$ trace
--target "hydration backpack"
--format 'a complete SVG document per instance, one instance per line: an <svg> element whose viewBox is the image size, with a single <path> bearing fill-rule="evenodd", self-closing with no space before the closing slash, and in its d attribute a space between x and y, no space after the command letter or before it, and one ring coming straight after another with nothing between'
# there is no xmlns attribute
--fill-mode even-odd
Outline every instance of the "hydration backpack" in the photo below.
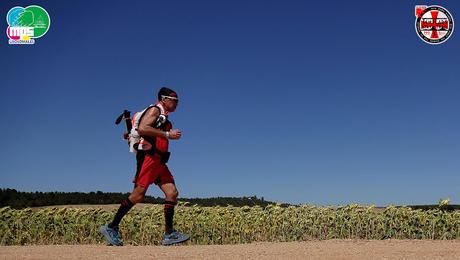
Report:
<svg viewBox="0 0 460 260"><path fill-rule="evenodd" d="M115 123L116 125L120 124L124 119L127 131L123 134L123 138L128 141L129 148L130 152L135 153L139 150L148 151L152 149L152 144L144 138L140 136L137 130L140 122L144 115L146 111L153 107L158 107L160 114L152 127L156 128L160 128L167 120L167 114L161 104L157 103L156 105L152 104L143 110L134 114L134 115L131 119L131 112L125 109L122 114L117 118Z"/></svg>

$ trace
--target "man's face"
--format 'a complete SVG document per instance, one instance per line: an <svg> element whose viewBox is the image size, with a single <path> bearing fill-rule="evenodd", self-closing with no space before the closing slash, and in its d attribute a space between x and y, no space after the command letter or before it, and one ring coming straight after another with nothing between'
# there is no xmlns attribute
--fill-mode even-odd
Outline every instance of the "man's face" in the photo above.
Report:
<svg viewBox="0 0 460 260"><path fill-rule="evenodd" d="M166 97L162 99L164 100L163 101L165 109L169 112L174 112L176 110L178 103L178 101L180 100Z"/></svg>

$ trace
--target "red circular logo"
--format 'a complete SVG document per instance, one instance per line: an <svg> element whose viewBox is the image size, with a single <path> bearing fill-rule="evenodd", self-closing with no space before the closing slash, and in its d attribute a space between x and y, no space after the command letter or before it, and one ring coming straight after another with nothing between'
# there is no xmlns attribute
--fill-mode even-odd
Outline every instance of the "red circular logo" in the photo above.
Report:
<svg viewBox="0 0 460 260"><path fill-rule="evenodd" d="M448 40L452 34L454 29L454 21L452 15L444 8L440 6L416 6L416 17L415 28L419 37L427 43L432 44L440 44Z"/></svg>

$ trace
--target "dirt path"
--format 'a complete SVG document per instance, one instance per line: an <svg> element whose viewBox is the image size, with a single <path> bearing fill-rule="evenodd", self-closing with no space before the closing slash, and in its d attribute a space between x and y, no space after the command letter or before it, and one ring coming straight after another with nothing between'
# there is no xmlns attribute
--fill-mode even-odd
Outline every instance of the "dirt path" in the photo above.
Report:
<svg viewBox="0 0 460 260"><path fill-rule="evenodd" d="M431 259L460 259L460 240L449 241L411 240L386 240L382 241L350 240L327 240L323 241L292 242L286 243L258 243L238 245L183 246L164 247L160 246L135 246L113 247L101 245L69 245L47 246L16 246L0 247L0 259Z"/></svg>

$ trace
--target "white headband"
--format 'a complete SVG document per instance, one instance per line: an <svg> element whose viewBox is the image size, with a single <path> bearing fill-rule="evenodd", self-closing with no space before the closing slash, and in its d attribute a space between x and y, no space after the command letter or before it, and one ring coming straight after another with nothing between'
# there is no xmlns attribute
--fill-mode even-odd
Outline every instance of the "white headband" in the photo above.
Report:
<svg viewBox="0 0 460 260"><path fill-rule="evenodd" d="M179 100L177 99L179 98L175 97L162 95L161 97L163 98L167 98L175 100Z"/></svg>

